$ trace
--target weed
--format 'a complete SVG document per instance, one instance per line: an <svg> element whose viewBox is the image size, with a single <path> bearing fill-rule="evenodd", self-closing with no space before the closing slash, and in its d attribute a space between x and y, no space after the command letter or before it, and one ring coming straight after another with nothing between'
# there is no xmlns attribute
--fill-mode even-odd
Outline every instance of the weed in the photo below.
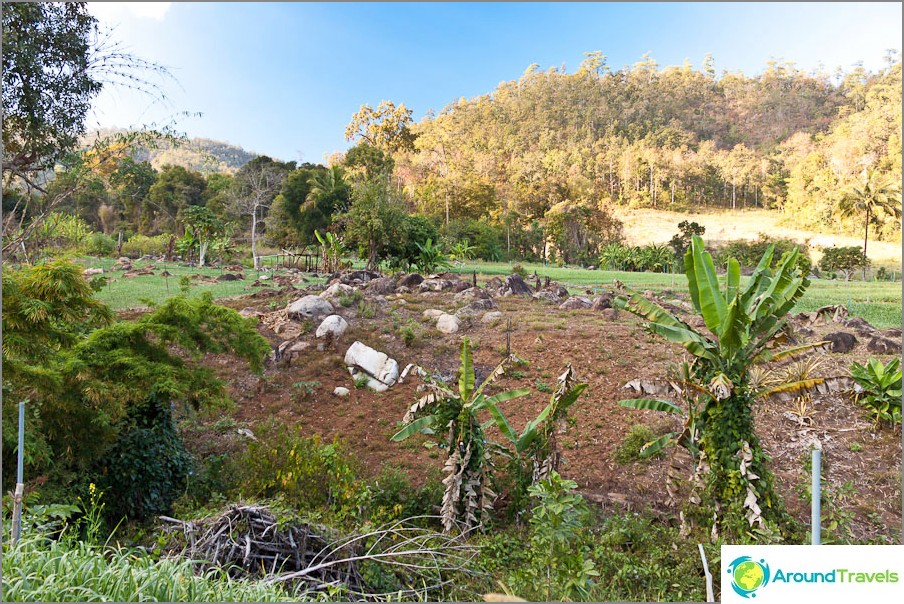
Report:
<svg viewBox="0 0 904 604"><path fill-rule="evenodd" d="M221 417L212 424L211 428L215 431L221 434L224 434L233 430L238 426L236 420L230 417Z"/></svg>
<svg viewBox="0 0 904 604"><path fill-rule="evenodd" d="M524 372L520 371L510 371L509 374L512 378L517 379L523 379L525 376Z"/></svg>
<svg viewBox="0 0 904 604"><path fill-rule="evenodd" d="M651 456L643 456L641 453L642 448L647 444L655 440L657 436L648 426L641 424L635 424L631 428L625 438L617 449L614 456L616 461L622 464L626 464L662 455L662 450Z"/></svg>
<svg viewBox="0 0 904 604"><path fill-rule="evenodd" d="M417 337L416 327L413 322L408 322L410 323L402 327L399 331L401 337L406 346L411 346L415 341Z"/></svg>
<svg viewBox="0 0 904 604"><path fill-rule="evenodd" d="M369 382L369 377L363 373L359 373L354 379L354 384L356 389L361 389L366 388Z"/></svg>
<svg viewBox="0 0 904 604"><path fill-rule="evenodd" d="M851 442L848 447L851 452L859 452L863 450L863 446L860 443L856 442Z"/></svg>
<svg viewBox="0 0 904 604"><path fill-rule="evenodd" d="M535 386L538 391L544 393L552 393L552 388L548 383L538 380L535 382Z"/></svg>
<svg viewBox="0 0 904 604"><path fill-rule="evenodd" d="M362 300L358 305L358 311L361 317L367 319L373 319L376 314L376 310L374 306Z"/></svg>
<svg viewBox="0 0 904 604"><path fill-rule="evenodd" d="M292 387L298 391L302 399L307 398L307 396L313 394L322 384L318 381L299 381L293 383Z"/></svg>
<svg viewBox="0 0 904 604"><path fill-rule="evenodd" d="M355 290L349 294L340 294L338 297L338 301L341 306L345 308L348 308L362 301L364 297L363 293L359 290Z"/></svg>

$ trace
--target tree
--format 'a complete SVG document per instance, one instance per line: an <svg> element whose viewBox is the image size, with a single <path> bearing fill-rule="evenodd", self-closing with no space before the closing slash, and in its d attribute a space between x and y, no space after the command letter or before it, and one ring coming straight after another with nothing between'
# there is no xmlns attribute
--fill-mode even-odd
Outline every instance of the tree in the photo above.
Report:
<svg viewBox="0 0 904 604"><path fill-rule="evenodd" d="M203 206L188 206L183 213L183 218L185 225L185 235L190 241L189 245L198 249L199 266L205 265L207 251L213 239L222 234L226 225L209 209Z"/></svg>
<svg viewBox="0 0 904 604"><path fill-rule="evenodd" d="M820 261L820 268L824 271L830 272L837 271L841 272L844 276L847 282L850 278L851 274L858 268L865 269L870 263L861 247L855 246L846 246L844 247L838 247L826 248Z"/></svg>
<svg viewBox="0 0 904 604"><path fill-rule="evenodd" d="M858 212L865 212L863 256L866 257L868 234L870 223L876 224L880 216L892 215L895 219L900 219L902 215L901 204L901 194L899 186L887 175L880 174L872 168L866 168L861 175L861 181L854 184L849 192L843 199L841 205L842 214L848 216ZM866 264L863 268L863 279L866 280Z"/></svg>
<svg viewBox="0 0 904 604"><path fill-rule="evenodd" d="M326 230L333 224L333 216L328 213L324 213L317 203L308 203L313 187L312 178L326 169L321 166L307 163L289 173L283 183L279 193L272 203L270 211L265 221L268 240L279 245L288 246L297 245L300 241L304 246L315 242L314 232Z"/></svg>
<svg viewBox="0 0 904 604"><path fill-rule="evenodd" d="M413 144L416 137L410 127L413 122L411 116L413 112L402 103L397 107L394 102L383 100L375 110L365 103L352 118L345 131L346 140L352 141L359 139L390 154L404 150L413 150Z"/></svg>
<svg viewBox="0 0 904 604"><path fill-rule="evenodd" d="M685 267L692 303L714 338L691 327L667 311L633 291L616 299L617 305L645 319L651 331L685 348L695 359L689 370L687 386L700 407L695 420L700 435L696 474L703 479L702 499L694 499L694 508L688 511L704 525L712 526L714 532L734 538L743 535L755 525L785 531L791 524L773 484L773 476L754 430L753 409L756 394L751 385L750 369L753 364L779 356L770 347L775 336L785 328L788 314L803 294L810 282L795 268L798 250L787 255L774 272L769 268L775 247L769 246L743 291L740 286L740 266L736 259L729 259L725 290L721 292L710 253L704 252L702 239L695 235L685 258ZM639 408L675 407L667 401L633 399L622 403Z"/></svg>
<svg viewBox="0 0 904 604"><path fill-rule="evenodd" d="M204 194L207 185L206 180L201 173L189 170L181 166L164 165L159 173L156 181L149 189L142 215L142 222L139 230L144 234L153 234L178 231L179 221L187 207L204 205Z"/></svg>
<svg viewBox="0 0 904 604"><path fill-rule="evenodd" d="M257 236L258 224L265 219L265 213L280 190L289 170L288 166L274 161L270 157L260 156L242 167L237 173L229 195L229 206L232 211L241 216L251 216L251 248L255 271L260 268L260 261L257 252Z"/></svg>
<svg viewBox="0 0 904 604"><path fill-rule="evenodd" d="M131 87L159 98L160 88L148 78L152 74L167 76L165 68L139 59L126 52L111 39L109 32L100 32L96 19L89 14L84 3L77 2L3 3L2 103L3 187L24 186L27 194L21 198L27 204L3 220L4 250L7 254L22 247L32 230L81 184L80 178L71 178L70 187L58 189L54 195L45 195L40 211L27 211L27 205L32 199L31 191L46 194L46 172L60 162L71 169L74 165L77 175L88 175L92 170L82 170L81 157L72 153L84 131L84 123L93 99L106 84ZM22 221L28 215L29 223Z"/></svg>
<svg viewBox="0 0 904 604"><path fill-rule="evenodd" d="M399 230L406 214L402 201L393 194L387 182L381 179L362 182L353 191L351 208L343 217L346 237L358 244L360 249L367 255L367 270L376 270L387 246L400 236Z"/></svg>

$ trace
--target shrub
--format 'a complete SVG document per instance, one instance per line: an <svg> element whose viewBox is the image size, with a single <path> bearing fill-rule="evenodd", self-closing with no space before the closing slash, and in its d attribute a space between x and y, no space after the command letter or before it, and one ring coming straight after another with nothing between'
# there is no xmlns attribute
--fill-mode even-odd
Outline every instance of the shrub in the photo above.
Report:
<svg viewBox="0 0 904 604"><path fill-rule="evenodd" d="M615 458L617 462L624 464L649 458L641 455L641 449L647 444L655 440L657 436L648 426L641 424L635 424L630 429L626 437L616 451ZM654 455L661 455L663 451L659 451Z"/></svg>
<svg viewBox="0 0 904 604"><path fill-rule="evenodd" d="M863 390L857 396L859 402L865 406L873 416L877 425L883 421L887 422L892 426L900 425L902 418L902 372L899 359L895 358L886 365L875 359L870 359L865 367L854 361L851 367L851 376Z"/></svg>
<svg viewBox="0 0 904 604"><path fill-rule="evenodd" d="M858 269L868 267L870 263L864 252L862 247L856 246L846 246L844 247L834 247L825 249L819 265L822 270L828 272L840 272L844 275L845 280L849 280L853 272Z"/></svg>
<svg viewBox="0 0 904 604"><path fill-rule="evenodd" d="M92 256L103 257L109 256L113 254L116 247L116 243L113 238L102 233L98 232L94 232L86 239L84 248L86 253Z"/></svg>
<svg viewBox="0 0 904 604"><path fill-rule="evenodd" d="M134 235L127 241L123 243L120 254L132 258L139 258L146 255L157 256L161 256L165 254L171 237L171 235L163 234L151 237L143 235Z"/></svg>
<svg viewBox="0 0 904 604"><path fill-rule="evenodd" d="M766 252L770 245L774 246L773 258L770 268L774 269L781 265L786 257L795 249L799 250L796 262L791 268L800 270L803 275L807 275L813 265L806 245L800 245L790 239L775 239L761 233L754 241L742 240L732 241L715 252L714 261L717 265L724 266L730 257L736 259L742 268L754 269L760 260Z"/></svg>

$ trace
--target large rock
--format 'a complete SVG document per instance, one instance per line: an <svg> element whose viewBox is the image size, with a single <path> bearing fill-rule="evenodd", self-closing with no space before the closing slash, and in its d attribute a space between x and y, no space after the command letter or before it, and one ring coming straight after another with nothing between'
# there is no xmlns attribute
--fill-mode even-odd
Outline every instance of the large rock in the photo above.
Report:
<svg viewBox="0 0 904 604"><path fill-rule="evenodd" d="M491 295L486 290L476 287L470 287L455 294L454 299L455 302L467 302L469 303L475 300L491 299Z"/></svg>
<svg viewBox="0 0 904 604"><path fill-rule="evenodd" d="M379 295L386 295L396 293L396 285L393 279L389 277L379 277L381 278L374 279L370 281L367 287L367 292Z"/></svg>
<svg viewBox="0 0 904 604"><path fill-rule="evenodd" d="M425 279L420 283L419 288L421 292L425 292L429 291L434 292L448 291L453 289L454 285L453 281L445 279Z"/></svg>
<svg viewBox="0 0 904 604"><path fill-rule="evenodd" d="M104 270L101 268L88 268L83 271L83 276L90 277L104 274Z"/></svg>
<svg viewBox="0 0 904 604"><path fill-rule="evenodd" d="M548 290L542 290L533 294L532 297L535 300L546 303L551 304L559 304L561 301L559 297L553 292Z"/></svg>
<svg viewBox="0 0 904 604"><path fill-rule="evenodd" d="M600 311L609 308L613 308L613 293L605 292L600 295L594 299L591 305L591 309L595 311Z"/></svg>
<svg viewBox="0 0 904 604"><path fill-rule="evenodd" d="M345 319L338 315L330 315L323 320L315 332L315 336L319 338L329 337L333 342L338 341L347 330L349 325Z"/></svg>
<svg viewBox="0 0 904 604"><path fill-rule="evenodd" d="M452 334L458 332L461 324L460 320L456 315L442 314L437 320L436 326L439 331L446 334Z"/></svg>
<svg viewBox="0 0 904 604"><path fill-rule="evenodd" d="M424 319L437 319L444 314L446 314L444 311L436 309L428 309L423 311L422 315Z"/></svg>
<svg viewBox="0 0 904 604"><path fill-rule="evenodd" d="M851 351L857 344L857 340L854 335L846 332L836 332L825 335L824 339L831 342L830 348L831 352L840 353L846 353Z"/></svg>
<svg viewBox="0 0 904 604"><path fill-rule="evenodd" d="M378 391L383 391L395 384L399 376L399 368L397 362L384 353L375 350L356 340L350 347L346 353L344 361L354 379L362 372L370 378L368 386Z"/></svg>
<svg viewBox="0 0 904 604"><path fill-rule="evenodd" d="M874 353L881 354L900 354L902 351L902 344L900 339L891 339L876 335L871 338L867 345L867 350Z"/></svg>
<svg viewBox="0 0 904 604"><path fill-rule="evenodd" d="M501 291L501 296L526 295L531 295L533 292L532 288L528 285L520 275L516 274L511 274L506 278Z"/></svg>
<svg viewBox="0 0 904 604"><path fill-rule="evenodd" d="M344 273L338 277L341 283L352 285L362 285L367 283L382 276L379 272L364 270L355 270Z"/></svg>
<svg viewBox="0 0 904 604"><path fill-rule="evenodd" d="M559 310L568 310L587 309L592 306L592 301L587 298L574 296L570 298L559 306Z"/></svg>
<svg viewBox="0 0 904 604"><path fill-rule="evenodd" d="M398 282L398 287L414 288L420 285L424 281L424 277L417 273L414 273L403 276Z"/></svg>
<svg viewBox="0 0 904 604"><path fill-rule="evenodd" d="M337 304L340 296L349 297L354 293L355 289L349 285L340 282L336 282L331 285L324 291L320 295L321 298L328 301L333 304Z"/></svg>
<svg viewBox="0 0 904 604"><path fill-rule="evenodd" d="M471 316L483 314L484 312L497 309L498 305L491 298L488 298L475 300L470 304L458 310L455 314L460 317L465 316Z"/></svg>
<svg viewBox="0 0 904 604"><path fill-rule="evenodd" d="M501 311L489 311L482 317L481 321L486 324L493 324L501 320L503 315Z"/></svg>
<svg viewBox="0 0 904 604"><path fill-rule="evenodd" d="M852 317L843 321L843 325L848 328L855 330L861 337L866 337L872 334L878 330L864 319L860 317Z"/></svg>
<svg viewBox="0 0 904 604"><path fill-rule="evenodd" d="M334 310L332 304L321 296L313 295L307 295L289 304L286 309L287 315L289 319L301 320L315 318L332 314Z"/></svg>

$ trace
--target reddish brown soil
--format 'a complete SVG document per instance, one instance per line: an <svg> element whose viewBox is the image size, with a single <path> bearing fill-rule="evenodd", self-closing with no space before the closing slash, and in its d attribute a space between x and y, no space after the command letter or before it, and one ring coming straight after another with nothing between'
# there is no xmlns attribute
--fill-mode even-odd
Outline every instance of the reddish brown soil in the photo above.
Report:
<svg viewBox="0 0 904 604"><path fill-rule="evenodd" d="M421 316L424 309L455 310L452 294L413 294L366 300L378 311L372 319L363 319L355 308L337 308L352 326L339 343L317 353L314 345L292 364L271 364L262 376L251 375L243 364L225 356L207 359L226 379L237 405L233 418L250 429L267 418L300 425L305 433L341 438L371 476L385 463L406 470L417 484L443 466L437 450L424 448L422 436L400 443L389 442L408 406L417 400L418 377L411 377L382 394L355 388L342 359L350 343L359 340L394 357L401 367L414 362L433 372L457 379L458 355L462 336L472 340L479 381L505 355L507 319L511 319L511 351L529 363L499 380L493 391L530 387L532 395L507 403L504 410L516 431L541 410L551 395L537 391L545 385L552 387L568 362L590 387L570 411L574 421L560 437L563 450L562 474L576 481L586 497L606 507L617 505L637 510L648 506L666 512L664 483L669 463L667 458L621 464L613 457L632 425L642 422L661 435L679 422L658 412L624 409L616 403L633 395L622 386L635 377L662 378L669 363L683 360L683 350L645 332L640 321L624 311L611 321L593 310L559 311L557 307L522 298L497 298L504 321L487 327L476 318L465 322L459 334L443 335ZM865 540L886 534L901 539L901 436L887 428L877 430L849 394L812 399L811 426L787 418L793 403L766 402L757 408L757 428L778 479L778 487L792 513L804 522L809 518L809 502L800 498L799 489L810 479L804 465L814 438L822 443L825 474L832 491L849 482L854 491L836 499L842 512L853 514L851 525L855 539ZM192 435L192 449L201 454L242 446L233 430L224 435L211 429ZM863 362L870 356L863 340L851 354L824 354L819 375L844 375L852 360ZM225 302L236 309L252 306L264 312L283 306L285 298L245 297ZM417 339L406 347L398 328L414 323ZM283 339L261 325L261 332L275 346ZM337 385L352 390L347 400L331 394ZM314 393L306 396L300 382L319 382ZM840 326L820 326L811 340Z"/></svg>

